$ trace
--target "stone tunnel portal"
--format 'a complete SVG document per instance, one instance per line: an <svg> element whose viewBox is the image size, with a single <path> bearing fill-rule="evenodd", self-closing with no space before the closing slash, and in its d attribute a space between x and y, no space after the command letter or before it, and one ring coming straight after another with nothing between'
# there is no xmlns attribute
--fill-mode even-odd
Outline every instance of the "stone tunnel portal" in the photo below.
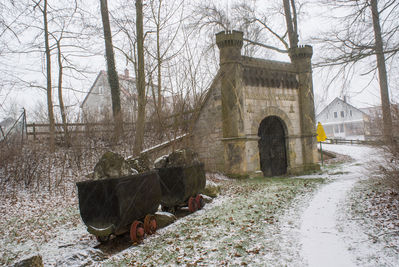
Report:
<svg viewBox="0 0 399 267"><path fill-rule="evenodd" d="M287 162L286 139L286 133L283 121L279 117L275 116L269 116L262 120L259 127L258 131L258 135L260 138L258 142L260 161L260 166L261 170L266 177L283 175L287 172Z"/></svg>

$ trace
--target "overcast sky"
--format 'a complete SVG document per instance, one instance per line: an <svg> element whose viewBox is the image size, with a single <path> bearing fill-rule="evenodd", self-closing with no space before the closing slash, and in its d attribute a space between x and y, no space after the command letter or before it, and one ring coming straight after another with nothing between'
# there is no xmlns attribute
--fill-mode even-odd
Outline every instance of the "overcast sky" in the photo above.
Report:
<svg viewBox="0 0 399 267"><path fill-rule="evenodd" d="M374 105L379 105L380 101L379 94L379 87L376 78L369 75L361 76L361 66L358 72L353 77L350 82L343 87L338 83L334 86L326 93L326 75L328 71L320 69L314 69L314 88L318 111L336 97L342 97L343 93L348 95L352 104L357 107L364 107ZM105 60L102 54L104 45L102 38L98 36L94 36L95 40L90 44L94 50L98 51L98 55L87 58L82 56L79 62L90 70L84 77L79 77L79 80L74 80L73 84L68 84L74 87L76 91L65 91L67 102L71 105L76 105L84 99L86 93L80 93L77 91L87 92L99 71L105 69ZM36 70L41 70L44 63L44 55L24 54L10 55L1 62L7 62L0 70L7 73L25 73L23 79L27 81L32 81L44 85L43 81L45 76ZM45 106L46 100L46 92L42 89L29 87L27 83L22 86L15 86L10 94L7 94L7 102L3 103L6 95L4 90L0 92L0 101L8 109L11 107L17 111L24 107L30 112L38 107L38 102ZM300 38L302 44L311 44L309 40L320 32L328 30L332 26L331 21L325 17L332 11L321 8L314 4L307 4L304 9L306 14L299 20ZM98 1L91 0L86 2L92 15L94 20L97 18L97 23L101 23L101 19ZM234 2L233 1L222 1L216 2L230 14L229 10ZM116 63L118 71L122 72L126 66L125 60L119 56ZM287 56L272 52L271 58L285 61L289 60ZM321 51L314 44L314 59L316 60ZM113 10L117 2L124 1L122 0L110 1L110 10ZM397 101L398 94L397 89L391 89L393 98ZM258 1L258 4L265 5L274 1ZM24 34L21 38L32 38L29 32ZM2 118L7 110L0 110L0 118ZM56 75L53 83L56 83ZM32 68L37 71L31 72ZM191 1L190 3L201 1ZM307 1L311 3L317 1ZM57 100L53 102L57 105Z"/></svg>

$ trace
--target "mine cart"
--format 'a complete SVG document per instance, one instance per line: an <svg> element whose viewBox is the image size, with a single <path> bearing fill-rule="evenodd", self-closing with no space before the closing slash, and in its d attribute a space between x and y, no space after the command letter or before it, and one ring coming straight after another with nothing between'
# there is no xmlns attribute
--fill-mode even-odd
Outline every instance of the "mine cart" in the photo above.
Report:
<svg viewBox="0 0 399 267"><path fill-rule="evenodd" d="M191 212L201 209L204 205L204 201L199 193L205 187L206 181L204 167L205 166L201 163L193 165L161 168L157 169L160 177L162 196L161 200L162 210L174 213L178 207L187 206Z"/></svg>
<svg viewBox="0 0 399 267"><path fill-rule="evenodd" d="M86 225L89 233L95 235L100 242L104 242L108 240L111 234L116 235L122 234L130 230L130 235L133 241L138 242L142 241L145 234L151 234L155 232L156 228L156 221L153 215L157 210L159 206L161 198L161 191L158 173L154 171L123 177L77 182L80 213L83 221ZM143 224L140 220L145 219Z"/></svg>

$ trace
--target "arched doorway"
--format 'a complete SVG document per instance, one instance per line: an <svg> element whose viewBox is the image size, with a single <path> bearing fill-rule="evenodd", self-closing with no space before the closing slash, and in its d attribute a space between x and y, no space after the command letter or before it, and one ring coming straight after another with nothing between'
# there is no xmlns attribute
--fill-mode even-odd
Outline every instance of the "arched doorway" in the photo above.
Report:
<svg viewBox="0 0 399 267"><path fill-rule="evenodd" d="M287 160L285 132L284 125L282 120L276 116L269 116L262 120L259 127L258 131L258 135L260 138L258 142L260 161L260 166L264 176L276 176L285 174L287 171Z"/></svg>

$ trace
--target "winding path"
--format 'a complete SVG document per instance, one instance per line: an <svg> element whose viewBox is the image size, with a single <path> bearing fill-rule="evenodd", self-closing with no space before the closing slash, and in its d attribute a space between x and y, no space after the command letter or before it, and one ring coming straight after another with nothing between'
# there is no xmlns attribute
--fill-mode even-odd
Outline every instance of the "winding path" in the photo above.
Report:
<svg viewBox="0 0 399 267"><path fill-rule="evenodd" d="M342 234L337 227L337 213L340 202L344 200L347 194L356 182L361 179L366 171L367 162L371 160L375 151L372 148L360 146L350 146L348 150L348 145L329 145L325 148L331 151L347 155L353 158L354 162L348 163L343 165L337 175L330 176L334 181L322 187L315 195L302 215L302 219L300 231L302 247L302 256L307 262L309 266L357 266L354 262L354 257L348 249L342 238Z"/></svg>

